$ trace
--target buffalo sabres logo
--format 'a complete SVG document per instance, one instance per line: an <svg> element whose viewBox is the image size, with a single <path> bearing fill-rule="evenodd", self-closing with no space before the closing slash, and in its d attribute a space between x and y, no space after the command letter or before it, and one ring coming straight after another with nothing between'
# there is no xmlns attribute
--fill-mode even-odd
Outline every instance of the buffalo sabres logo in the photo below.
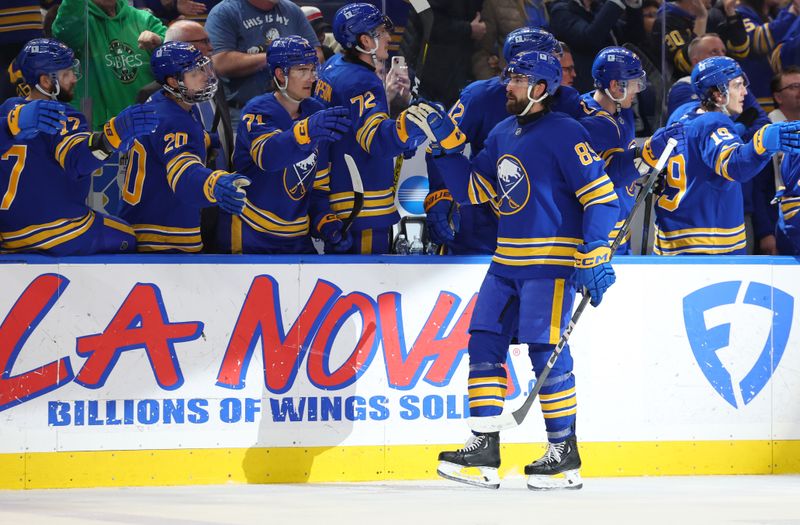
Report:
<svg viewBox="0 0 800 525"><path fill-rule="evenodd" d="M308 157L284 170L284 186L288 195L294 200L298 201L302 199L310 188L313 183L317 160L317 152L313 151Z"/></svg>
<svg viewBox="0 0 800 525"><path fill-rule="evenodd" d="M499 213L503 215L513 215L525 207L530 195L530 183L528 175L520 160L511 155L503 155L499 160L497 166L498 194Z"/></svg>

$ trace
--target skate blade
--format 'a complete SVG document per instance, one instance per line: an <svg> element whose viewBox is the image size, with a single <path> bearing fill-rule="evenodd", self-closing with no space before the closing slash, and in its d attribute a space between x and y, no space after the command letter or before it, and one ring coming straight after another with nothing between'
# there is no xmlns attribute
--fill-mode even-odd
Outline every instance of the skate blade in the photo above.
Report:
<svg viewBox="0 0 800 525"><path fill-rule="evenodd" d="M440 461L437 470L437 474L446 479L478 487L492 489L498 489L500 485L500 480L496 468L486 467L468 467L444 461ZM468 471L479 471L480 475L470 474Z"/></svg>
<svg viewBox="0 0 800 525"><path fill-rule="evenodd" d="M527 481L527 485L530 490L556 490L561 489L576 490L582 488L582 479L578 469L566 471L560 474L551 476L543 475L530 475Z"/></svg>

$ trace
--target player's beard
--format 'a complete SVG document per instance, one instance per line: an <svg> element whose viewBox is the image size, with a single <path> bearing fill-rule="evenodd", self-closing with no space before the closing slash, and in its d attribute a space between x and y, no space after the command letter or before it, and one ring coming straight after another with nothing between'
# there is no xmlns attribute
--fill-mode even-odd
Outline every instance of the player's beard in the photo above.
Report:
<svg viewBox="0 0 800 525"><path fill-rule="evenodd" d="M528 100L519 100L515 98L509 98L507 95L506 106L506 110L509 114L518 115L525 110L529 102Z"/></svg>
<svg viewBox="0 0 800 525"><path fill-rule="evenodd" d="M74 86L68 90L62 87L55 99L59 100L58 101L67 103L72 101L74 97Z"/></svg>

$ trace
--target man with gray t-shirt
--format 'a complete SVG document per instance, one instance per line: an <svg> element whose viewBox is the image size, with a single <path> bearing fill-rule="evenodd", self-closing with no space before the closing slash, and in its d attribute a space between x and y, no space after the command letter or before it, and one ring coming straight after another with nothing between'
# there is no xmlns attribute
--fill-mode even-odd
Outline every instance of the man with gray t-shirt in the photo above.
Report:
<svg viewBox="0 0 800 525"><path fill-rule="evenodd" d="M274 38L296 35L303 37L319 50L319 41L300 7L289 0L224 0L210 11L205 26L214 48L213 63L216 73L222 77L226 90L229 105L239 109L250 99L267 91L271 79L266 59L266 49Z"/></svg>

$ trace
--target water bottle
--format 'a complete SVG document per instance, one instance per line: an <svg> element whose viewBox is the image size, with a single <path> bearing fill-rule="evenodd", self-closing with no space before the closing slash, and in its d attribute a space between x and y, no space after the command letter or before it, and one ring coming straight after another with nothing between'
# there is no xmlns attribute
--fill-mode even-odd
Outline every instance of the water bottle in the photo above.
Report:
<svg viewBox="0 0 800 525"><path fill-rule="evenodd" d="M405 255L409 254L410 249L410 245L405 235L401 233L398 236L395 242L394 252L397 254Z"/></svg>

